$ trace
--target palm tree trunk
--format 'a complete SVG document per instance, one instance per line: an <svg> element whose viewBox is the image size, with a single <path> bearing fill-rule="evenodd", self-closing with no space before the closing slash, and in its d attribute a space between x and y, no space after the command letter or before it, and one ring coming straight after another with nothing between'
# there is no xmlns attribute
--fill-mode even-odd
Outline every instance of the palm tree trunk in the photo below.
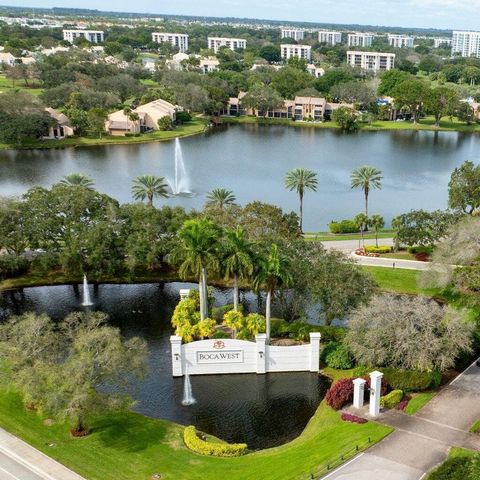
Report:
<svg viewBox="0 0 480 480"><path fill-rule="evenodd" d="M364 231L364 226L362 223L361 232L361 236L363 248L364 250L365 248Z"/></svg>
<svg viewBox="0 0 480 480"><path fill-rule="evenodd" d="M375 228L375 232L376 246L378 249L378 228L379 227Z"/></svg>
<svg viewBox="0 0 480 480"><path fill-rule="evenodd" d="M206 268L202 268L203 286L204 306L204 317L205 319L208 315L208 298L207 277L207 272Z"/></svg>
<svg viewBox="0 0 480 480"><path fill-rule="evenodd" d="M234 275L234 293L233 291L234 299L234 311L238 311L239 298L238 291L238 276L236 275Z"/></svg>
<svg viewBox="0 0 480 480"><path fill-rule="evenodd" d="M300 192L299 197L300 195L300 232L303 233L303 192Z"/></svg>
<svg viewBox="0 0 480 480"><path fill-rule="evenodd" d="M365 196L365 214L368 219L368 203L369 189L370 188L366 187L364 192Z"/></svg>
<svg viewBox="0 0 480 480"><path fill-rule="evenodd" d="M271 300L272 294L271 290L268 290L267 294L266 303L266 332L267 342L268 344L270 339L271 325Z"/></svg>
<svg viewBox="0 0 480 480"><path fill-rule="evenodd" d="M204 320L204 303L203 284L203 275L202 275L199 282L199 292L200 312L200 319L203 320Z"/></svg>
<svg viewBox="0 0 480 480"><path fill-rule="evenodd" d="M148 196L148 201L150 206L153 206L153 194L149 193Z"/></svg>

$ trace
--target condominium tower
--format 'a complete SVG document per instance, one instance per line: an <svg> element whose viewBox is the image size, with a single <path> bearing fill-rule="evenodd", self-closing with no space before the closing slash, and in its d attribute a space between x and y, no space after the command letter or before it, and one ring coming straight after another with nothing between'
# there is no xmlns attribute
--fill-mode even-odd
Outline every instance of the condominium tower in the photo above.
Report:
<svg viewBox="0 0 480 480"><path fill-rule="evenodd" d="M282 28L281 31L281 38L291 38L297 41L303 40L304 38L304 34L305 34L304 30L289 28Z"/></svg>
<svg viewBox="0 0 480 480"><path fill-rule="evenodd" d="M233 51L239 49L245 49L247 45L247 41L243 39L237 38L215 37L208 37L208 48L212 50L217 53L220 48L225 47Z"/></svg>
<svg viewBox="0 0 480 480"><path fill-rule="evenodd" d="M319 31L318 35L318 39L319 43L322 43L334 46L334 45L343 43L342 42L342 34L341 32L331 31Z"/></svg>
<svg viewBox="0 0 480 480"><path fill-rule="evenodd" d="M480 57L480 32L468 31L454 31L452 39L452 55L457 55L463 57Z"/></svg>
<svg viewBox="0 0 480 480"><path fill-rule="evenodd" d="M389 45L395 48L413 48L414 46L414 37L409 36L405 35L401 35L389 34L388 37Z"/></svg>
<svg viewBox="0 0 480 480"><path fill-rule="evenodd" d="M354 51L347 51L347 62L350 66L362 69L366 71L377 72L390 70L394 68L395 62L395 54L391 53L370 52Z"/></svg>
<svg viewBox="0 0 480 480"><path fill-rule="evenodd" d="M371 47L374 36L372 34L366 33L354 33L352 34L348 34L347 41L348 46L353 47Z"/></svg>
<svg viewBox="0 0 480 480"><path fill-rule="evenodd" d="M188 49L188 43L189 37L187 34L171 33L157 32L152 33L152 38L153 42L158 43L170 43L172 46L177 47L180 53L185 53Z"/></svg>
<svg viewBox="0 0 480 480"><path fill-rule="evenodd" d="M305 45L285 44L280 45L281 50L281 54L282 58L287 60L293 57L300 58L309 61L311 60L311 46Z"/></svg>
<svg viewBox="0 0 480 480"><path fill-rule="evenodd" d="M63 39L73 44L75 40L79 38L82 38L92 43L102 43L104 40L104 32L95 30L63 30Z"/></svg>

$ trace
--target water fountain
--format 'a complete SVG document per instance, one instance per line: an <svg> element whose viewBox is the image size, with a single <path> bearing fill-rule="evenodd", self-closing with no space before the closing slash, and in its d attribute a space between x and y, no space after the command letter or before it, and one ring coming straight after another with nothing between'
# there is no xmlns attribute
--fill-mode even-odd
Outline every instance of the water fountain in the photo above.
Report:
<svg viewBox="0 0 480 480"><path fill-rule="evenodd" d="M190 190L190 182L188 174L187 174L183 158L183 155L179 139L177 137L175 140L175 149L174 172L174 178L173 182L169 181L173 196L177 196L192 197L196 195Z"/></svg>
<svg viewBox="0 0 480 480"><path fill-rule="evenodd" d="M188 370L185 372L184 383L184 392L182 401L182 405L184 406L188 406L192 405L196 403L196 401L193 396L192 392L192 388L189 375Z"/></svg>
<svg viewBox="0 0 480 480"><path fill-rule="evenodd" d="M90 295L88 283L86 275L84 275L83 282L83 299L82 306L86 307L88 306L92 306L93 304L91 300Z"/></svg>

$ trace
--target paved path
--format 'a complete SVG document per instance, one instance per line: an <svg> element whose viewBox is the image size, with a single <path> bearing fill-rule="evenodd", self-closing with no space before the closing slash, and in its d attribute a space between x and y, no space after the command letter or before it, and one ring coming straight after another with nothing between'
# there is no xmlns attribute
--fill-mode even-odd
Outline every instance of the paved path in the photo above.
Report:
<svg viewBox="0 0 480 480"><path fill-rule="evenodd" d="M474 364L442 391L414 417L393 410L382 415L379 421L394 427L396 431L363 454L323 478L330 480L418 480L428 471L445 460L451 446L480 450L480 436L467 432L472 424L480 418L480 368Z"/></svg>
<svg viewBox="0 0 480 480"><path fill-rule="evenodd" d="M21 440L0 428L0 480L84 480L83 478Z"/></svg>
<svg viewBox="0 0 480 480"><path fill-rule="evenodd" d="M357 240L334 240L330 241L326 241L322 242L323 246L327 249L335 249L344 251L351 252L357 249L363 245L362 243ZM394 246L394 241L392 237L387 239L379 239L379 245L386 246ZM375 246L375 239L365 240L365 246Z"/></svg>

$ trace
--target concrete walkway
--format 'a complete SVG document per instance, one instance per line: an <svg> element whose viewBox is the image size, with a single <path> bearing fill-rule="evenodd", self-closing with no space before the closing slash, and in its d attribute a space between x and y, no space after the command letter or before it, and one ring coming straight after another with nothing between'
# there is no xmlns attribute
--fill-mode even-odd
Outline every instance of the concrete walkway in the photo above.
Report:
<svg viewBox="0 0 480 480"><path fill-rule="evenodd" d="M480 418L480 368L474 364L444 389L415 416L410 416L394 410L382 414L378 421L394 427L395 431L385 439L367 451L323 478L331 480L418 480L428 471L445 460L451 446L480 450L480 436L473 434L468 431L472 424Z"/></svg>
<svg viewBox="0 0 480 480"><path fill-rule="evenodd" d="M84 480L83 478L21 440L0 428L0 480Z"/></svg>

